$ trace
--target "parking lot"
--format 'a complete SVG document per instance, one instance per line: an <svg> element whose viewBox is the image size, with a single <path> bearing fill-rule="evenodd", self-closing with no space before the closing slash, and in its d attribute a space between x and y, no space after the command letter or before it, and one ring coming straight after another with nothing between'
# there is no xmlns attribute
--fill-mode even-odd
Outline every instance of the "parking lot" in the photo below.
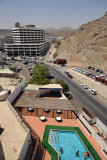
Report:
<svg viewBox="0 0 107 160"><path fill-rule="evenodd" d="M75 71L73 68L68 68L67 70L72 76L73 74L73 76L77 82L81 85L82 84L86 84L88 87L88 89L95 89L97 92L99 96L100 94L103 98L107 99L107 95L106 97L107 93L107 85L105 85L102 83L96 81L92 78L90 78L90 77L80 73L80 72ZM63 73L65 70L66 69L62 69Z"/></svg>

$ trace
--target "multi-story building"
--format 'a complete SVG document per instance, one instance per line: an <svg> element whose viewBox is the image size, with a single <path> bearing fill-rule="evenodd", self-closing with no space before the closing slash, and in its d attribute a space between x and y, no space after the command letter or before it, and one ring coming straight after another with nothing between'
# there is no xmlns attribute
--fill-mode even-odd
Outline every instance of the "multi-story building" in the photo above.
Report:
<svg viewBox="0 0 107 160"><path fill-rule="evenodd" d="M22 55L26 56L24 55L38 56L44 54L45 54L45 53L49 47L49 42L45 40L45 31L43 29L39 29L35 28L35 25L27 25L24 27L23 27L19 25L16 26L16 27L12 29L13 40L14 44L4 44L5 48L5 49L8 53L8 55L16 56L18 55Z"/></svg>
<svg viewBox="0 0 107 160"><path fill-rule="evenodd" d="M63 37L59 36L59 37L48 36L48 34L45 38L45 40L49 41L51 43L55 43L60 40L62 40Z"/></svg>

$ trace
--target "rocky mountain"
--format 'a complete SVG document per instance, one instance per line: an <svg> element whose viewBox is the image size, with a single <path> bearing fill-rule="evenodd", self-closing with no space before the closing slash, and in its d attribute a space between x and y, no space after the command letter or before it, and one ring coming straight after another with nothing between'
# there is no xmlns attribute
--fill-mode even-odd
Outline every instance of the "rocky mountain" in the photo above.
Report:
<svg viewBox="0 0 107 160"><path fill-rule="evenodd" d="M64 37L72 34L73 32L74 34L75 29L71 29L70 27L64 27L56 29L52 28L49 28L45 29L46 34L48 35L55 36L60 36Z"/></svg>
<svg viewBox="0 0 107 160"><path fill-rule="evenodd" d="M61 41L61 44L57 50L58 56L57 58L63 58L67 59L69 64L77 66L78 65L86 66L90 65L96 67L106 70L107 70L107 11L106 14L102 17L86 24L84 24L77 29L71 36L67 36L66 38Z"/></svg>
<svg viewBox="0 0 107 160"><path fill-rule="evenodd" d="M7 37L12 37L12 30L8 29L0 29L0 38L5 39Z"/></svg>

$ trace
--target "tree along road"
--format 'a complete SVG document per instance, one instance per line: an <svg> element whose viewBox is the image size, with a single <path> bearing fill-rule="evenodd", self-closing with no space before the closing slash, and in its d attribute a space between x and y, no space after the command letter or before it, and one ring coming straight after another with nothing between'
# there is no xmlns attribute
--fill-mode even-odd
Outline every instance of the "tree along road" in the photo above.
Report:
<svg viewBox="0 0 107 160"><path fill-rule="evenodd" d="M69 86L70 87L70 91L73 96L72 104L75 106L76 106L76 108L80 110L83 106L84 107L88 110L94 115L103 123L107 126L107 103L104 104L103 101L98 101L98 95L96 96L92 95L87 91L85 89L81 88L79 84L77 83L72 79L72 80L70 79L58 70L58 68L53 67L47 64L44 65L47 66L52 74L53 76L54 74L55 78L61 79L65 81Z"/></svg>

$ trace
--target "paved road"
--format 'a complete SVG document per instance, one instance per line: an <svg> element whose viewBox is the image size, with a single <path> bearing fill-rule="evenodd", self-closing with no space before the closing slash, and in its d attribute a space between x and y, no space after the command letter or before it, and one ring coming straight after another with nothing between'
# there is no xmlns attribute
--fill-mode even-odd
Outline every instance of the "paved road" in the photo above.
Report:
<svg viewBox="0 0 107 160"><path fill-rule="evenodd" d="M90 95L92 94L88 93L89 92L81 88L79 84L78 84L73 80L72 80L67 77L56 68L51 66L47 64L45 64L49 69L53 76L54 75L56 78L61 79L62 79L69 84L70 90L71 94L72 92L73 97L72 104L77 107L78 107L79 111L83 106L86 108L94 115L97 117L107 126L107 103L101 103L98 99L97 100L98 96Z"/></svg>

